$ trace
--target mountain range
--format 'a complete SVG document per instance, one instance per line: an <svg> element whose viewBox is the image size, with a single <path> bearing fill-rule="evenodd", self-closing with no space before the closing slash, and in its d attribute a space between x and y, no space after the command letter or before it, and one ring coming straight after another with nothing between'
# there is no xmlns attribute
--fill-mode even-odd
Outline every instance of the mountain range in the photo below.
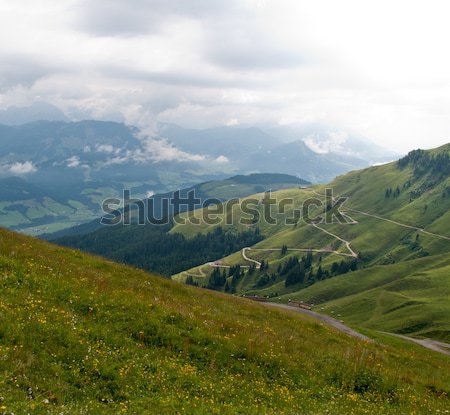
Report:
<svg viewBox="0 0 450 415"><path fill-rule="evenodd" d="M145 137L139 129L115 122L52 120L13 124L30 116L29 112L8 112L10 125L0 125L0 224L17 230L38 234L50 242L0 228L0 413L279 413L445 413L449 405L450 301L450 144L431 150L415 150L392 162L382 163L392 155L373 145L362 145L359 138L320 125L280 127L221 127L205 130L191 130L169 124L159 125L155 137ZM101 224L99 206L103 199L121 194L124 189L132 189L130 204L117 204L106 218L109 226ZM178 205L174 202L192 194L198 199ZM149 212L163 223L140 220Z"/></svg>
<svg viewBox="0 0 450 415"><path fill-rule="evenodd" d="M325 182L346 171L393 159L392 153L355 137L344 134L322 125L279 127L233 127L225 126L203 130L187 129L171 124L159 124L153 136L146 136L137 128L122 123L91 120L72 122L57 108L41 102L26 108L10 108L0 112L0 192L3 196L0 211L3 226L29 233L36 234L55 231L92 220L100 214L100 202L106 198L119 196L124 189L129 189L135 197L145 198L149 195L187 187L202 182L229 177L235 174L268 173L285 173L313 182ZM338 135L340 144L330 145ZM17 192L9 191L12 182ZM48 120L39 120L43 116Z"/></svg>

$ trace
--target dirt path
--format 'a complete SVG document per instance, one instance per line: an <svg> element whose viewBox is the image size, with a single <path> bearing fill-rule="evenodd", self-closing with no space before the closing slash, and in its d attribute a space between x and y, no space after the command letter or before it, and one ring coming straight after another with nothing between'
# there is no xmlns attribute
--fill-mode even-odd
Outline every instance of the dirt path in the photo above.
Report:
<svg viewBox="0 0 450 415"><path fill-rule="evenodd" d="M294 311L305 314L318 319L327 323L334 327L338 330L356 338L373 343L373 340L366 336L352 329L344 324L329 316L315 312L311 310L308 310L297 307L293 307L286 304L272 303L268 302L260 304L272 307L281 308L281 309ZM401 338L408 341L413 342L423 347L445 355L450 355L450 344L429 339L418 339L398 334L385 332L379 332L381 333Z"/></svg>
<svg viewBox="0 0 450 415"><path fill-rule="evenodd" d="M354 209L347 209L350 211L361 214L366 216L371 217L391 223L400 226L418 231L428 235L431 236L447 240L450 240L450 237L430 232L423 229L424 228L417 227L410 225L404 224L390 219L375 215L365 212Z"/></svg>
<svg viewBox="0 0 450 415"><path fill-rule="evenodd" d="M242 255L243 259L253 263L255 264L257 269L260 269L261 263L261 262L255 260L248 257L247 258L246 252L247 250L251 250L253 248L248 247L246 247L241 250Z"/></svg>
<svg viewBox="0 0 450 415"><path fill-rule="evenodd" d="M350 257L351 256L357 259L358 255L356 252L355 253L351 247L351 243L348 241L320 227L316 224L313 223L312 226L333 237L339 240L345 244L347 248L350 253Z"/></svg>
<svg viewBox="0 0 450 415"><path fill-rule="evenodd" d="M381 333L401 338L408 341L413 342L431 350L450 356L450 344L437 341L429 339L418 339L406 336L399 334L385 332L381 332Z"/></svg>
<svg viewBox="0 0 450 415"><path fill-rule="evenodd" d="M322 314L309 310L303 309L298 307L294 307L284 304L265 302L267 303L260 303L269 306L297 312L305 314L325 322L336 328L336 329L349 335L360 339L365 341L372 342L373 340L366 336L362 334L357 332L344 324L329 316Z"/></svg>
<svg viewBox="0 0 450 415"><path fill-rule="evenodd" d="M443 235L427 231L423 228L418 227L406 224L390 219L386 218L366 212L355 209L347 208L347 210L353 212L361 214L366 216L371 217L391 223L400 226L418 231L431 236L447 240L450 240L450 237ZM313 189L308 188L304 188L304 190L308 190L318 196L324 197L325 195L321 194L317 192ZM348 217L344 212L343 214L346 217ZM335 199L333 196L332 198L333 202ZM348 218L355 220L350 217Z"/></svg>
<svg viewBox="0 0 450 415"><path fill-rule="evenodd" d="M302 248L287 248L286 250L290 252L304 252L327 253L332 253L338 255L350 257L354 257L354 253L350 254L339 252L335 250L329 249L324 249ZM248 257L246 252L251 250L252 251L275 252L281 251L281 248L258 248L246 247L241 250L243 259L256 264L256 268L259 269L261 264L259 261L253 259Z"/></svg>

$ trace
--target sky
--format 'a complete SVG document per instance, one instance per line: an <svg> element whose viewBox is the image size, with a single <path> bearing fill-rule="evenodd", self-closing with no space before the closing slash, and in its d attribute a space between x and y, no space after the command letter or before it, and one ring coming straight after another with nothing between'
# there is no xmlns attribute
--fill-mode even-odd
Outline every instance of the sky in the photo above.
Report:
<svg viewBox="0 0 450 415"><path fill-rule="evenodd" d="M448 44L450 38L449 1L283 0L0 0L0 107L24 106L40 100L59 106L71 119L95 119L124 121L151 133L157 122L172 122L187 127L202 128L220 125L255 125L321 123L367 138L387 148L402 152L418 147L431 148L450 141L450 56Z"/></svg>

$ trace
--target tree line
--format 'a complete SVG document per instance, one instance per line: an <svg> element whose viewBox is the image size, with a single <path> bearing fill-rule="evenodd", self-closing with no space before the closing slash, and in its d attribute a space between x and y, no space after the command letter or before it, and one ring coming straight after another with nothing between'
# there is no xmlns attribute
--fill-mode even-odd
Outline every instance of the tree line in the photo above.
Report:
<svg viewBox="0 0 450 415"><path fill-rule="evenodd" d="M172 275L199 265L224 257L245 247L253 245L263 239L258 228L237 232L219 227L206 234L198 234L191 238L187 238L183 235L178 233L169 233L171 225L160 226L154 225L140 226L139 225L109 227L86 235L65 237L58 240L59 244L75 248L109 258L115 261L128 264L166 276Z"/></svg>

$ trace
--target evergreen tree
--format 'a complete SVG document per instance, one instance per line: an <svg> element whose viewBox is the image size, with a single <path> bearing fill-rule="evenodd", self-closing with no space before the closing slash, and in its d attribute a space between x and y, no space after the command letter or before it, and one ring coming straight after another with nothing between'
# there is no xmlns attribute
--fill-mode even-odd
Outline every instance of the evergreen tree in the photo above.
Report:
<svg viewBox="0 0 450 415"><path fill-rule="evenodd" d="M321 265L319 265L317 272L316 277L318 280L322 280L324 276L324 273Z"/></svg>
<svg viewBox="0 0 450 415"><path fill-rule="evenodd" d="M311 252L308 252L308 253L306 257L305 264L305 268L308 269L312 266L313 260L313 256Z"/></svg>
<svg viewBox="0 0 450 415"><path fill-rule="evenodd" d="M358 261L355 259L354 259L350 262L350 266L349 267L351 271L354 271L358 269Z"/></svg>
<svg viewBox="0 0 450 415"><path fill-rule="evenodd" d="M339 269L339 264L337 262L333 262L331 268L331 272L334 276L335 275L338 273Z"/></svg>

